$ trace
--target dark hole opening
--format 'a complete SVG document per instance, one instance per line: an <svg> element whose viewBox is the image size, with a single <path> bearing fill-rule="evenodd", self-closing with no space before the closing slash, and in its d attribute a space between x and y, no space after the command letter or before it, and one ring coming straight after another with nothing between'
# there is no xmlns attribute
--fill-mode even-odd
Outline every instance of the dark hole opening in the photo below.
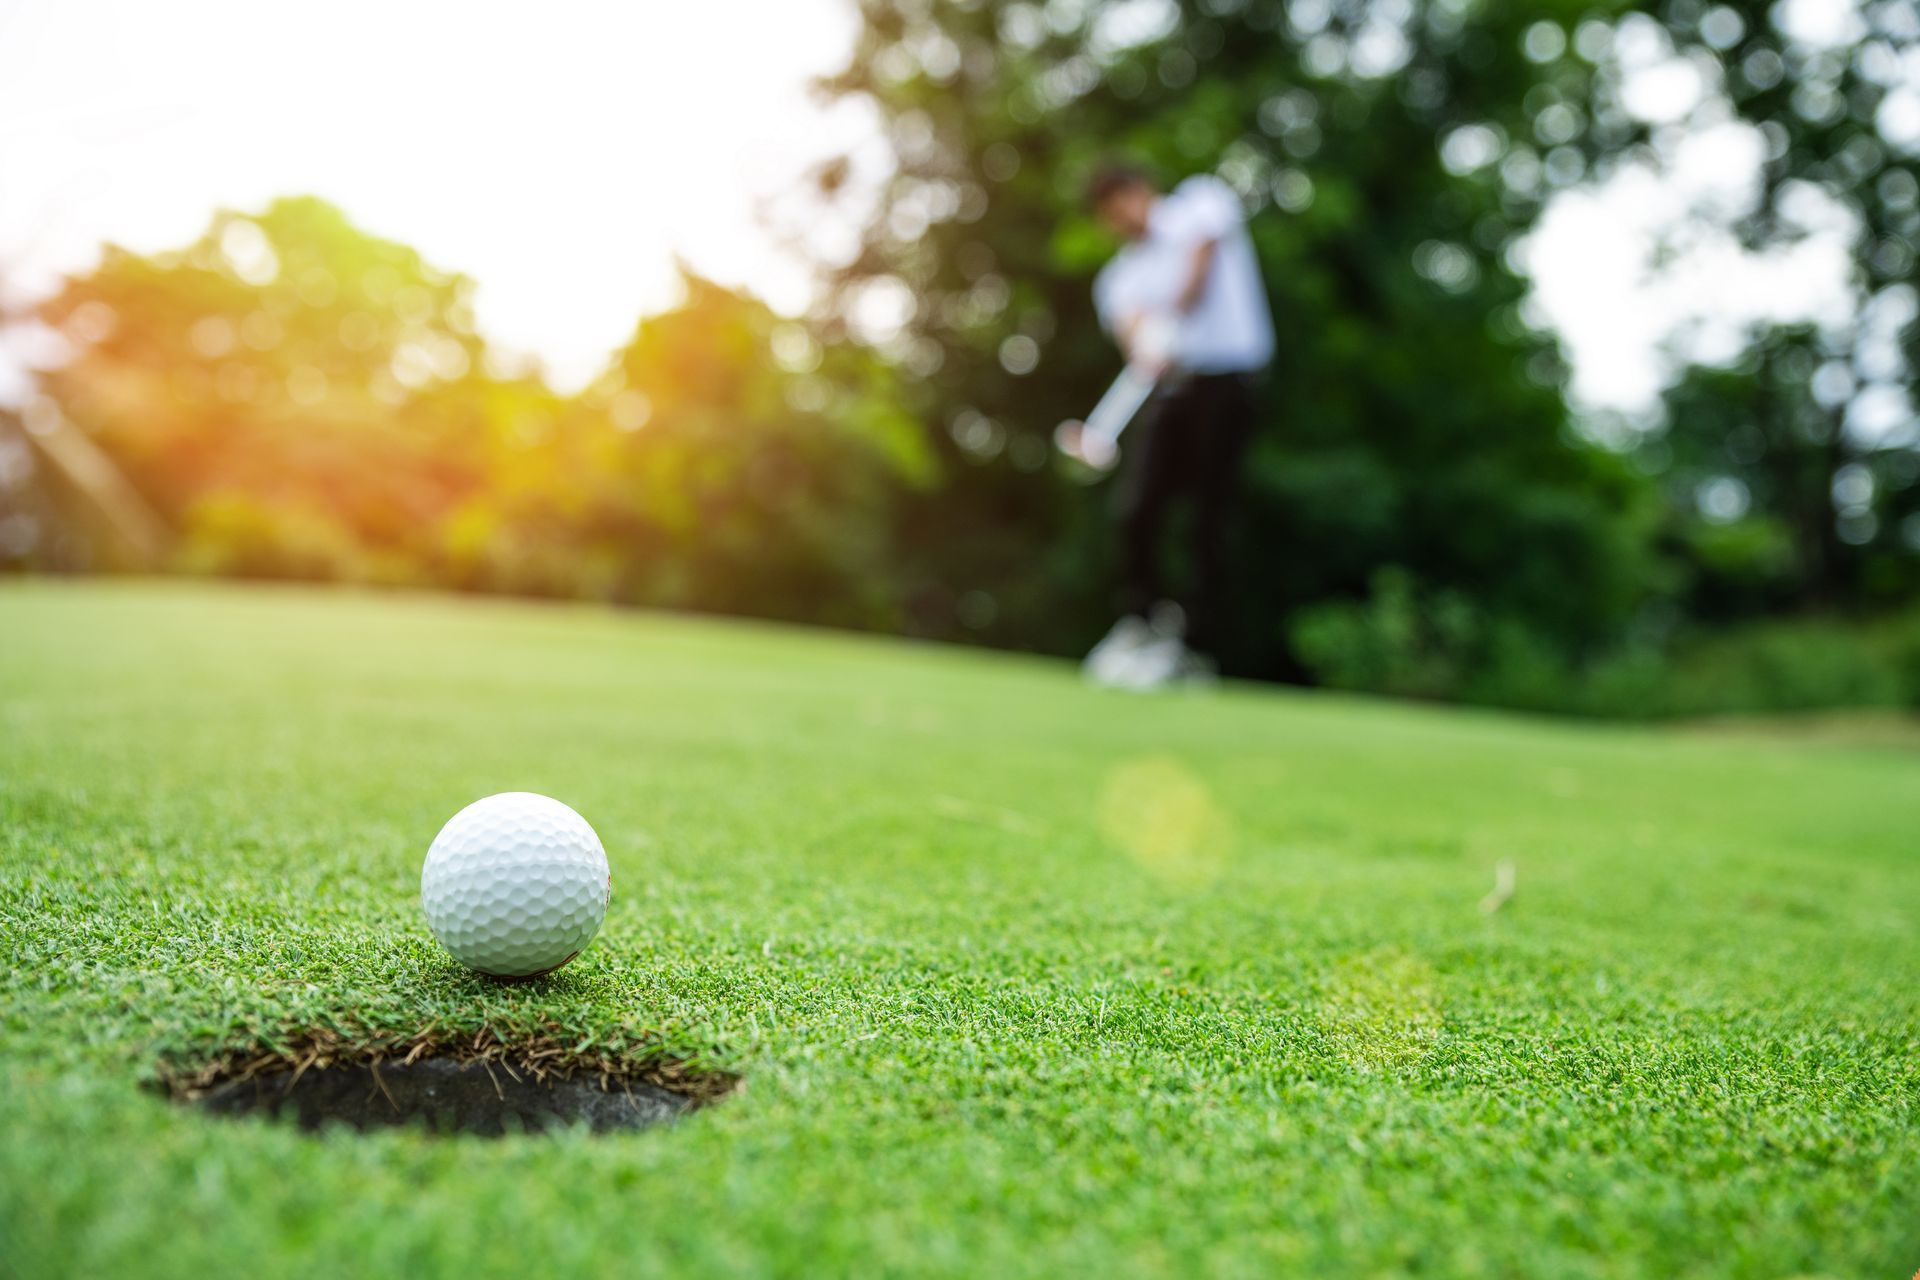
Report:
<svg viewBox="0 0 1920 1280"><path fill-rule="evenodd" d="M437 1134L469 1134L493 1137L583 1124L595 1133L629 1131L665 1124L719 1096L735 1083L730 1076L691 1080L692 1092L680 1092L647 1080L592 1074L565 1075L514 1068L502 1061L423 1056L410 1061L344 1061L326 1065L258 1067L224 1080L196 1082L197 1087L174 1091L177 1099L218 1115L264 1115L293 1122L309 1132L337 1123L360 1131L412 1125Z"/></svg>

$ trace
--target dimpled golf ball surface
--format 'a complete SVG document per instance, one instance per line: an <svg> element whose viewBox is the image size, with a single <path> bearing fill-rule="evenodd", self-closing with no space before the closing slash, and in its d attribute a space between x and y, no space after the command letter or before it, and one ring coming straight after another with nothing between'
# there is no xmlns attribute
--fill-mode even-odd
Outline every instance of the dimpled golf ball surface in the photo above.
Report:
<svg viewBox="0 0 1920 1280"><path fill-rule="evenodd" d="M610 874L605 852L595 832L577 812L557 800L531 793L502 793L477 801L456 814L432 842L422 869L422 903L433 932L456 960L482 973L504 978L543 974L569 962L589 943L602 922L610 895Z"/></svg>

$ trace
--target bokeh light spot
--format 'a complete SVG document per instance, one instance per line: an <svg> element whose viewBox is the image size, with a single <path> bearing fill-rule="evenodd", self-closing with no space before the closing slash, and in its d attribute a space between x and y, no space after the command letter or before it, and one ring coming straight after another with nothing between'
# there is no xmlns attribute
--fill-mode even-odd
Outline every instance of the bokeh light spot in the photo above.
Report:
<svg viewBox="0 0 1920 1280"><path fill-rule="evenodd" d="M64 328L76 339L87 344L97 345L111 336L117 325L117 315L111 307L99 301L88 301L73 310Z"/></svg>
<svg viewBox="0 0 1920 1280"><path fill-rule="evenodd" d="M189 342L199 354L209 359L217 359L225 356L233 350L237 337L234 325L224 316L206 316L195 322L189 329Z"/></svg>
<svg viewBox="0 0 1920 1280"><path fill-rule="evenodd" d="M1208 785L1177 759L1162 755L1123 762L1112 769L1105 780L1098 806L1099 828L1107 840L1127 853L1143 869L1169 887L1186 889L1203 888L1215 882L1225 870L1232 852L1233 830L1229 817L1216 802Z"/></svg>
<svg viewBox="0 0 1920 1280"><path fill-rule="evenodd" d="M1033 372L1039 363L1040 351L1038 343L1031 337L1024 334L1015 334L1005 339L999 347L999 361L1008 373L1020 376Z"/></svg>
<svg viewBox="0 0 1920 1280"><path fill-rule="evenodd" d="M231 274L245 283L258 287L271 283L279 273L279 261L266 234L258 224L248 219L233 219L222 231L219 240L221 255Z"/></svg>
<svg viewBox="0 0 1920 1280"><path fill-rule="evenodd" d="M651 419L653 410L651 401L646 395L638 391L629 389L614 395L609 406L609 415L614 425L622 431L633 432L644 428Z"/></svg>
<svg viewBox="0 0 1920 1280"><path fill-rule="evenodd" d="M1322 1008L1323 1024L1343 1058L1364 1073L1404 1070L1415 1065L1435 1047L1444 1023L1436 978L1430 965L1395 948L1383 948L1344 959L1333 968L1325 987Z"/></svg>

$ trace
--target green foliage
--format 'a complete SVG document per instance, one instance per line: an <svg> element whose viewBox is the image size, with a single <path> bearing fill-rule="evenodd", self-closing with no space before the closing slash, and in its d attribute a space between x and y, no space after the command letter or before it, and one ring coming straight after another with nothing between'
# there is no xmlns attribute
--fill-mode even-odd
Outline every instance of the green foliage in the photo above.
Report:
<svg viewBox="0 0 1920 1280"><path fill-rule="evenodd" d="M1920 965L1912 749L1564 724L1247 687L1147 704L1089 689L1059 665L754 626L590 609L241 586L0 583L0 937L0 1235L8 1274L148 1277L917 1276L1899 1276L1910 1270L1920 1207ZM321 1134L184 1112L142 1087L160 1061L195 1062L307 1028L403 1037L429 1025L510 1040L563 1030L580 1053L658 1044L743 1073L743 1091L665 1131L438 1142L409 1132ZM442 821L478 795L519 786L555 794L586 814L608 847L615 887L606 925L582 958L547 981L479 981L438 951L417 906L419 860ZM1490 917L1478 907L1503 860L1517 867L1515 895Z"/></svg>
<svg viewBox="0 0 1920 1280"><path fill-rule="evenodd" d="M1913 680L1920 648L1920 613L1902 620L1870 629L1844 621L1814 618L1759 623L1699 638L1678 648L1665 680L1663 713L1682 715L1736 712L1783 712L1847 706L1920 708L1920 683Z"/></svg>
<svg viewBox="0 0 1920 1280"><path fill-rule="evenodd" d="M1586 702L1576 691L1578 678L1563 649L1519 618L1500 614L1463 592L1423 587L1405 570L1395 567L1377 572L1366 600L1324 603L1298 612L1293 622L1292 642L1303 663L1319 682L1334 687L1429 699L1460 700L1540 710L1585 710Z"/></svg>
<svg viewBox="0 0 1920 1280"><path fill-rule="evenodd" d="M1609 648L1580 663L1521 621L1489 611L1471 596L1424 585L1396 567L1377 574L1364 600L1325 603L1300 612L1293 621L1293 645L1313 678L1329 687L1582 715L1637 718L1792 712L1834 707L1920 707L1920 611L1869 626L1850 620L1807 618L1763 622L1716 630L1691 629L1669 645L1640 641Z"/></svg>
<svg viewBox="0 0 1920 1280"><path fill-rule="evenodd" d="M75 353L44 380L49 403L115 459L179 535L173 567L191 572L454 587L771 616L1074 654L1110 622L1108 495L1050 467L1052 426L1089 408L1117 365L1090 312L1088 281L1114 247L1079 204L1082 179L1113 152L1148 161L1168 180L1213 170L1243 195L1281 339L1236 540L1239 580L1224 655L1229 672L1519 706L1637 714L1894 699L1910 649L1840 632L1873 615L1905 616L1920 588L1920 459L1910 427L1883 421L1913 383L1920 170L1897 128L1920 31L1902 0L1865 0L1828 46L1794 36L1795 8L1754 0L1526 4L1184 0L1162 6L864 0L855 56L822 90L876 110L893 162L852 154L822 166L817 198L865 227L858 253L831 268L831 299L805 324L694 278L680 307L647 321L582 395L557 395L534 370L509 367L472 332L471 282L358 230L318 199L283 200L256 216L225 213L188 249L149 258L116 250L39 310ZM1724 367L1686 369L1657 425L1570 420L1559 352L1528 324L1511 251L1556 191L1670 161L1688 120L1657 124L1629 101L1630 64L1666 50L1698 73L1697 125L1730 116L1759 126L1766 160L1752 208L1699 210L1704 229L1761 250L1793 244L1822 200L1852 220L1856 324L1762 328ZM22 557L20 530L53 524L54 504L18 484L27 433L0 420L0 565L83 566L85 537L56 529ZM899 333L870 319L905 304Z"/></svg>
<svg viewBox="0 0 1920 1280"><path fill-rule="evenodd" d="M670 547L671 555L638 557L641 578L623 595L699 609L846 625L895 627L893 514L898 494L929 484L936 474L918 422L904 409L890 374L861 348L845 343L824 350L806 329L717 286L690 280L687 300L673 312L644 321L585 400L617 421L624 398L640 397L649 420L593 469L602 506L594 524L621 545Z"/></svg>
<svg viewBox="0 0 1920 1280"><path fill-rule="evenodd" d="M1079 185L1102 156L1119 150L1157 166L1167 180L1215 168L1242 193L1272 294L1280 338L1243 528L1241 605L1225 654L1232 669L1271 676L1295 669L1286 619L1297 610L1359 594L1380 567L1400 564L1436 589L1464 595L1573 655L1620 635L1659 581L1651 544L1657 498L1639 474L1568 431L1555 350L1516 319L1522 288L1499 251L1530 217L1543 193L1507 190L1490 172L1443 165L1440 145L1451 129L1473 120L1519 135L1538 92L1581 93L1592 68L1567 64L1543 71L1522 54L1523 32L1551 9L1435 6L1395 18L1383 6L1337 5L1304 28L1273 5L1178 5L1160 32L1120 42L1117 10L869 3L860 47L830 91L872 102L888 125L899 167L885 182L860 256L840 275L841 300L852 313L876 282L901 281L917 303L898 350L918 370L929 415L952 424L952 483L925 500L920 518L954 554L923 556L923 570L952 596L978 589L1010 603L1003 624L1041 647L1074 648L1109 621L1100 590L1103 495L1032 470L1055 422L1085 413L1117 365L1089 310L1089 278L1110 249L1079 204ZM1037 370L1001 359L1004 344L1024 337L1040 344ZM1400 50L1392 67L1367 61L1383 45ZM822 199L845 199L840 166Z"/></svg>
<svg viewBox="0 0 1920 1280"><path fill-rule="evenodd" d="M1635 452L1645 469L1659 476L1669 495L1669 536L1687 576L1684 603L1690 614L1707 621L1743 620L1810 605L1884 609L1901 606L1920 592L1920 548L1904 544L1903 526L1915 497L1910 488L1920 473L1920 454L1903 442L1866 446L1844 426L1844 404L1817 404L1812 384L1820 369L1831 379L1839 365L1822 353L1823 341L1807 330L1779 330L1734 370L1693 370L1668 396L1671 421L1636 441Z"/></svg>
<svg viewBox="0 0 1920 1280"><path fill-rule="evenodd" d="M74 357L45 380L53 405L108 452L178 533L174 567L190 572L396 584L437 583L478 590L604 599L768 615L855 626L897 626L890 530L899 494L930 482L934 465L890 371L855 345L822 352L812 337L752 299L689 276L682 304L645 322L586 394L563 397L532 372L503 368L472 330L469 280L432 269L410 249L363 234L323 201L279 200L256 218L226 212L187 250L148 258L118 250L43 306L42 316L74 342Z"/></svg>
<svg viewBox="0 0 1920 1280"><path fill-rule="evenodd" d="M1920 439L1914 431L1912 396L1920 346L1912 275L1920 239L1920 157L1911 133L1898 124L1901 93L1912 94L1920 24L1907 0L1866 0L1816 38L1794 35L1795 19L1816 15L1754 0L1708 6L1685 0L1646 4L1680 55L1714 71L1715 100L1701 109L1710 118L1723 112L1761 128L1767 145L1757 196L1732 225L1743 244L1761 251L1793 246L1823 217L1848 224L1853 316L1818 331L1799 324L1763 326L1727 367L1692 368L1667 397L1667 421L1640 441L1639 456L1669 484L1677 523L1695 517L1710 484L1774 523L1790 537L1794 553L1759 596L1720 593L1707 565L1699 608L1706 617L1746 617L1770 608L1899 607L1920 590ZM1596 88L1594 111L1618 110L1617 85ZM1643 143L1652 131L1636 128L1631 140Z"/></svg>
<svg viewBox="0 0 1920 1280"><path fill-rule="evenodd" d="M1441 593L1429 603L1417 600L1412 577L1402 569L1386 569L1376 574L1370 596L1363 602L1334 602L1302 610L1293 621L1293 646L1318 681L1330 687L1421 697L1449 697L1457 695L1483 628L1472 602L1457 593Z"/></svg>
<svg viewBox="0 0 1920 1280"><path fill-rule="evenodd" d="M921 371L928 414L953 424L956 482L932 497L918 519L958 552L921 561L950 599L971 588L1003 600L1000 627L1042 647L1072 648L1103 623L1100 497L1023 472L1054 421L1083 413L1115 366L1085 301L1089 277L1111 249L1076 202L1082 177L1116 151L1156 165L1166 179L1215 169L1243 193L1274 303L1281 340L1240 545L1243 573L1230 667L1431 694L1565 705L1582 701L1580 671L1635 687L1664 659L1652 640L1674 610L1706 626L1814 608L1897 609L1920 591L1920 461L1910 429L1871 440L1849 424L1853 391L1905 390L1912 372L1848 333L1766 329L1728 370L1693 370L1670 397L1667 426L1621 441L1632 463L1575 433L1560 402L1558 353L1523 322L1506 252L1556 190L1633 165L1662 165L1674 142L1627 102L1627 48L1669 48L1703 74L1702 122L1729 111L1764 128L1767 155L1757 204L1732 230L1756 249L1791 243L1813 190L1854 213L1862 308L1908 312L1920 210L1913 160L1876 122L1920 36L1905 4L1872 2L1833 49L1789 36L1793 16L1774 4L1468 5L1181 3L1164 8L867 2L860 48L828 89L872 103L888 123L898 167L883 179L863 251L841 274L842 302L853 310L876 281L903 281L918 302L899 349ZM1391 599L1361 605L1378 574L1397 567L1419 583L1435 618L1464 610L1467 638L1432 620L1411 640ZM1527 655L1520 687L1492 690L1470 676L1496 647ZM1000 359L1012 337L1037 341L1042 359L1031 374ZM1868 685L1839 679L1815 685L1864 695ZM823 198L846 200L844 164ZM1333 636L1370 635L1348 654ZM1920 326L1897 335L1911 353Z"/></svg>

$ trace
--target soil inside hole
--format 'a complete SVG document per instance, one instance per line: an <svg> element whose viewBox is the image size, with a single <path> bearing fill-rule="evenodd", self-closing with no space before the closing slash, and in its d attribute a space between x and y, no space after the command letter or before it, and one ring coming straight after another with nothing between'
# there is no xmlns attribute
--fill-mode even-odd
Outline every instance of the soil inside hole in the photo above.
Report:
<svg viewBox="0 0 1920 1280"><path fill-rule="evenodd" d="M693 1071L685 1064L664 1060L636 1067L603 1059L563 1061L551 1045L540 1046L521 1062L501 1043L478 1037L471 1045L436 1044L422 1035L400 1056L354 1051L322 1038L298 1055L232 1056L190 1075L166 1072L158 1083L178 1101L221 1115L265 1115L291 1121L310 1132L335 1123L359 1130L414 1125L435 1133L498 1136L583 1124L596 1133L633 1130L667 1123L732 1091L739 1079L723 1073Z"/></svg>
<svg viewBox="0 0 1920 1280"><path fill-rule="evenodd" d="M671 1121L694 1106L694 1100L647 1082L615 1082L603 1090L599 1079L515 1077L500 1065L427 1058L410 1063L354 1064L310 1068L296 1077L292 1068L219 1084L196 1100L203 1109L221 1115L265 1114L294 1121L309 1132L335 1122L360 1130L417 1124L436 1132L502 1136L509 1132L536 1131L583 1122L596 1132L639 1129Z"/></svg>

